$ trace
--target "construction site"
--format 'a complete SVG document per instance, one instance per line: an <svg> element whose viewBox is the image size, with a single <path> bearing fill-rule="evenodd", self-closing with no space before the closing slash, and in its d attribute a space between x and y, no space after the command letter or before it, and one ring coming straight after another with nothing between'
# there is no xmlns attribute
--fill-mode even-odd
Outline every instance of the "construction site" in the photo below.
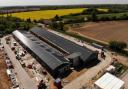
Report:
<svg viewBox="0 0 128 89"><path fill-rule="evenodd" d="M107 76L111 76L111 78L116 78L112 75L119 76L124 73L128 68L119 63L112 60L110 54L105 51L102 46L99 46L98 48L91 46L86 43L74 38L66 36L63 35L54 31L46 30L44 27L43 29L39 27L34 27L28 31L15 30L12 34L12 35L5 36L1 41L2 41L2 45L1 50L3 50L5 58L5 62L7 67L5 70L10 80L11 81L7 81L10 82L12 89L43 89L41 88L48 89L72 89L75 85L75 89L85 89L83 88L87 87L90 89L94 89L94 87L99 89L103 86L106 87L110 87L105 85L101 85L100 81L103 81L101 76L105 74L106 74L106 81L107 83ZM117 89L121 89L125 86L124 82L117 78L120 82L120 86L110 85L116 87L120 87ZM118 72L118 67L121 66L121 71L124 71L122 72ZM112 74L107 74L105 73L110 73ZM97 46L99 45L94 44Z"/></svg>

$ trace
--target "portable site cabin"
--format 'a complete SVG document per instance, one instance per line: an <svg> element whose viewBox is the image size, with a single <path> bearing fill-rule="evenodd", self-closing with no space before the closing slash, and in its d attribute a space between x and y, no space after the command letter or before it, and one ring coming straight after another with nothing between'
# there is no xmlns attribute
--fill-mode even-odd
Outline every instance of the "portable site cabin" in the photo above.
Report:
<svg viewBox="0 0 128 89"><path fill-rule="evenodd" d="M115 72L116 67L115 67L112 65L110 65L106 70L106 72L113 73Z"/></svg>
<svg viewBox="0 0 128 89"><path fill-rule="evenodd" d="M121 80L115 76L109 73L105 73L107 74L104 74L101 78L97 80L94 84L95 89L124 89L124 81Z"/></svg>

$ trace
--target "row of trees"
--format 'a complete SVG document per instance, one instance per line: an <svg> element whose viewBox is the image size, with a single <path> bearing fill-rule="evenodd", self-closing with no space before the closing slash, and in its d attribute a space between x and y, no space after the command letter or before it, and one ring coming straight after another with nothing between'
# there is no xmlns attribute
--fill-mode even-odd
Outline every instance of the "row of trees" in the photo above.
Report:
<svg viewBox="0 0 128 89"><path fill-rule="evenodd" d="M48 10L53 9L51 10L55 9L53 10L60 9L65 9L80 8L107 8L111 10L108 12L114 13L118 13L127 11L126 12L128 11L128 5L126 4L114 4L116 5L112 4L101 4L93 5L89 4L91 5L51 5L53 6L49 5L43 6L45 5L41 6L17 6L19 7L15 6L7 7L2 7L0 8L0 12L4 12L1 10L14 10L15 12L15 8L17 11L17 9L21 10L25 9L25 11L30 11L32 9L33 11L34 8L38 10L38 9L41 10Z"/></svg>
<svg viewBox="0 0 128 89"><path fill-rule="evenodd" d="M111 41L110 43L109 41L109 48L115 51L119 52L125 49L126 47L127 49L127 44L124 42L115 41Z"/></svg>
<svg viewBox="0 0 128 89"><path fill-rule="evenodd" d="M128 20L128 13L127 12L121 13L116 12L118 11L111 9L113 10L108 10L108 12L100 11L98 9L92 8L94 9L90 8L92 9L88 9L82 12L82 14L89 14L88 19L90 21L95 21L93 22L100 21L106 21L119 20ZM121 12L120 10L119 12ZM114 15L114 13L115 13L115 14Z"/></svg>
<svg viewBox="0 0 128 89"><path fill-rule="evenodd" d="M128 51L124 49L127 49L127 44L124 42L115 41L111 41L110 43L109 41L109 49L111 49L111 50L126 56L128 56Z"/></svg>
<svg viewBox="0 0 128 89"><path fill-rule="evenodd" d="M89 22L90 21L95 21L93 22L100 21L110 21L123 20L128 20L128 14L123 13L125 14L117 14L113 15L115 14L111 15L97 15L96 13L92 13L92 15L91 16L87 16Z"/></svg>
<svg viewBox="0 0 128 89"><path fill-rule="evenodd" d="M89 8L84 10L82 11L84 12L72 14L63 16L60 17L62 18L71 20L69 19L71 19L75 17L75 19L77 19L76 17L84 17L84 16L88 18L88 21L95 21L93 22L100 21L105 21L120 20L128 20L128 10L125 10L124 12L123 8L118 11L118 9L113 9L115 8L111 9L108 9L108 11L100 10L99 10L96 8ZM82 21L81 22L85 21L84 20L84 18L79 19L81 20L78 19L79 21L78 22ZM72 20L74 21L70 20L75 23L76 22L78 21Z"/></svg>
<svg viewBox="0 0 128 89"><path fill-rule="evenodd" d="M128 20L128 13L123 13L109 14L100 14L102 15L98 14L97 10L94 9L91 14L92 15L88 16L88 20L90 21L90 20L95 22L98 21L107 21L120 20Z"/></svg>
<svg viewBox="0 0 128 89"><path fill-rule="evenodd" d="M59 30L64 31L65 30L64 27L64 23L60 21L53 21L51 25L50 23L50 27L55 30Z"/></svg>
<svg viewBox="0 0 128 89"><path fill-rule="evenodd" d="M7 17L1 16L0 19L0 33L3 34L8 34L17 29L22 29L27 30L31 27L29 26L32 26L32 24L30 20L31 19L23 20L21 19L16 17L8 16Z"/></svg>
<svg viewBox="0 0 128 89"><path fill-rule="evenodd" d="M118 13L114 14L112 13L117 11L114 9L109 9L108 12L107 12L103 10L99 10L96 8L87 8L89 9L85 9L83 12L79 13L72 14L64 16L60 16L56 15L55 17L51 19L51 21L44 21L43 19L42 19L38 21L35 20L34 22L40 22L45 24L45 23L51 26L53 29L59 29L63 30L64 29L64 25L67 24L79 23L89 21L97 22L98 21L105 21L120 20L128 20L128 13ZM29 20L28 18L28 22L31 22L30 18Z"/></svg>

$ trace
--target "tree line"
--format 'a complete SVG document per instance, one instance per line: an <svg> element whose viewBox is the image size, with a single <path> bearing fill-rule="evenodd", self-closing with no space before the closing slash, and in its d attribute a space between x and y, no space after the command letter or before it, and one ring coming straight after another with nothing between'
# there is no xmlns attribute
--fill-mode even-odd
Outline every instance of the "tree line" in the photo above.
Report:
<svg viewBox="0 0 128 89"><path fill-rule="evenodd" d="M11 32L17 29L18 31L18 29L21 30L19 29L28 30L32 25L32 23L30 19L29 18L26 20L21 19L16 17L8 16L4 17L6 16L0 16L0 34L6 34L13 33Z"/></svg>
<svg viewBox="0 0 128 89"><path fill-rule="evenodd" d="M114 10L111 12L122 12L126 11L124 12L128 11L128 4L122 4L124 5L120 4L103 4L105 5L101 4L95 5L90 4L84 5L86 4L82 5L83 4L79 5L45 5L31 6L17 6L3 7L0 8L0 13L3 13L3 10L14 10L13 13L16 12L19 12L17 10L15 11L15 9L19 9L19 11L22 9L24 9L26 11L31 11L32 8L38 8L38 10L52 10L61 9L65 9L80 8L106 8Z"/></svg>
<svg viewBox="0 0 128 89"><path fill-rule="evenodd" d="M73 23L78 23L76 22L80 23L81 22L92 21L96 22L97 21L106 21L121 20L128 20L128 11L126 12L124 11L123 13L123 10L118 11L115 9L108 9L108 11L100 10L99 10L96 8L89 8L87 9L86 7L86 9L79 13L71 14L63 16L61 16L61 18L66 19L67 19L66 23L68 24ZM87 20L84 19L87 18Z"/></svg>

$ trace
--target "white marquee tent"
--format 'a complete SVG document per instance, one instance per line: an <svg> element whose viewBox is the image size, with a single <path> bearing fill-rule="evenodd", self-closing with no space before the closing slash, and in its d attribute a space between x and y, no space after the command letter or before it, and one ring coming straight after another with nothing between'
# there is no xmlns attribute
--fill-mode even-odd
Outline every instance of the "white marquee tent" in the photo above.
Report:
<svg viewBox="0 0 128 89"><path fill-rule="evenodd" d="M123 89L124 85L124 81L121 80L115 76L109 73L107 73L105 74L95 82L95 89Z"/></svg>

